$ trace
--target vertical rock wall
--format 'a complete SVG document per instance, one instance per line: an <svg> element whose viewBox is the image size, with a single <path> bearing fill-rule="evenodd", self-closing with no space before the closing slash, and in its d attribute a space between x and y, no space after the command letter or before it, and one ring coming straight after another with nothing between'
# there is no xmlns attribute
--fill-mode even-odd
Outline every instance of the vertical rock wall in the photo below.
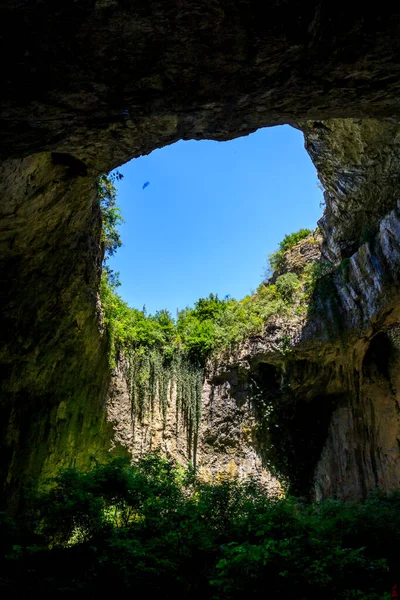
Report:
<svg viewBox="0 0 400 600"><path fill-rule="evenodd" d="M157 450L185 465L191 463L197 467L204 478L209 479L222 476L255 476L272 491L279 493L281 485L278 479L272 475L264 462L259 450L255 432L258 427L256 406L252 401L250 388L247 375L241 377L239 370L235 369L219 381L212 381L208 375L204 381L202 395L202 413L199 431L193 435L186 415L177 407L176 400L175 386L171 385L165 422L161 405L156 402L152 410L148 410L141 420L133 411L129 385L128 365L125 358L121 357L115 370L109 399L107 404L108 418L112 422L115 433L115 441L127 449L133 457L138 457L151 450Z"/></svg>
<svg viewBox="0 0 400 600"><path fill-rule="evenodd" d="M100 309L97 288L100 271L101 249L99 245L100 219L94 179L89 177L81 164L68 156L43 153L26 159L9 161L2 166L0 245L0 301L2 309L0 316L0 378L1 476L6 497L10 489L17 493L20 486L32 476L49 476L62 466L77 464L81 466L90 464L90 453L105 457L110 444L111 428L107 425L104 407L108 384L107 345L105 337L99 330Z"/></svg>

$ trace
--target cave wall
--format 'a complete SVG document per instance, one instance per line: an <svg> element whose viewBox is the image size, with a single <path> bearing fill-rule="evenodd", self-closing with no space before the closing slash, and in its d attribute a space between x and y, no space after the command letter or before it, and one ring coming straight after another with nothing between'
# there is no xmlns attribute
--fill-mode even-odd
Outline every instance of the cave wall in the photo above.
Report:
<svg viewBox="0 0 400 600"><path fill-rule="evenodd" d="M389 492L398 488L400 477L400 337L397 315L392 314L379 333L373 333L351 351L322 346L307 350L307 359L299 347L294 355L284 356L277 354L263 341L258 343L258 352L244 352L237 362L208 369L203 387L202 416L198 436L194 439L189 436L189 426L184 414L177 410L175 396L172 389L165 423L159 403L139 421L133 412L129 389L129 380L122 361L115 371L111 397L108 402L108 417L115 429L115 440L136 458L148 451L157 449L184 464L192 461L206 480L227 476L253 476L262 482L271 493L279 494L288 489L291 493L318 500L331 497L347 500L363 498L376 487ZM275 342L285 334L277 323ZM397 324L390 326L392 318Z"/></svg>
<svg viewBox="0 0 400 600"><path fill-rule="evenodd" d="M266 5L250 0L86 0L54 4L48 0L11 0L1 6L2 39L8 55L3 67L3 86L0 104L3 119L0 143L0 159L25 156L48 150L69 153L91 167L106 171L134 157L181 138L222 140L249 133L262 126L296 122L310 119L359 118L398 119L400 108L398 93L400 40L400 11L389 4L352 6L348 2L323 0L273 0Z"/></svg>
<svg viewBox="0 0 400 600"><path fill-rule="evenodd" d="M395 207L398 200L400 161L400 129L397 122L389 121L384 122L371 119L357 120L349 119L323 121L310 121L300 124L305 136L305 147L317 169L319 178L324 189L325 208L324 214L319 223L324 235L324 256L335 263L353 255L360 245L372 239L377 232L380 220Z"/></svg>
<svg viewBox="0 0 400 600"><path fill-rule="evenodd" d="M362 336L378 315L384 328L384 307L395 301L397 283L383 253L370 244L364 245L362 259L352 260L365 231L372 239L379 221L393 213L396 190L397 121L400 113L399 13L383 5L359 8L340 2L277 0L264 7L250 0L162 1L89 0L55 5L48 0L10 1L1 8L2 39L7 51L1 100L0 173L1 206L0 303L1 324L0 353L0 402L2 437L1 477L8 494L32 475L51 475L58 466L69 464L87 465L91 454L104 457L113 444L105 410L110 375L106 359L107 341L102 330L97 294L101 256L100 222L94 183L97 176L136 156L181 139L229 139L271 124L289 123L303 128L311 154L327 191L327 211L322 226L325 236L324 254L334 263L350 257L352 268L361 270L353 285L338 285L343 321ZM325 343L330 331L322 321L314 320L295 334L306 346L313 335ZM372 127L365 121L327 122L337 118L376 120ZM394 247L392 222L385 237L387 247ZM330 446L344 448L339 435ZM260 342L251 342L253 354Z"/></svg>
<svg viewBox="0 0 400 600"><path fill-rule="evenodd" d="M8 496L8 489L16 490L31 476L51 476L61 467L73 464L89 465L91 453L105 457L113 434L105 418L104 407L108 384L107 341L101 330L100 307L97 289L102 254L99 239L101 224L95 186L80 165L50 153L42 153L28 158L10 160L2 166L0 241L0 325L1 337L0 346L1 476Z"/></svg>
<svg viewBox="0 0 400 600"><path fill-rule="evenodd" d="M380 332L371 341L362 359L362 364L355 368L349 378L348 391L342 397L332 417L328 435L315 472L315 497L319 499L333 496L348 500L357 497L365 497L370 490L377 488L387 491L391 491L399 487L400 477L400 415L399 404L400 400L399 387L400 357L398 341L393 341L390 328L387 332Z"/></svg>
<svg viewBox="0 0 400 600"><path fill-rule="evenodd" d="M130 387L129 365L125 357L121 355L114 373L107 405L107 415L114 428L115 440L121 447L126 448L133 457L137 458L149 451L159 451L186 466L189 462L196 467L203 478L208 480L228 476L254 476L273 493L279 493L283 490L280 480L268 468L260 450L261 446L266 444L263 440L257 441L259 429L258 410L253 401L247 372L242 373L236 368L215 381L210 370L206 375L202 390L202 414L198 432L193 431L190 421L184 411L177 407L175 383L170 386L168 405L165 420L161 403L156 401L140 419L133 409Z"/></svg>

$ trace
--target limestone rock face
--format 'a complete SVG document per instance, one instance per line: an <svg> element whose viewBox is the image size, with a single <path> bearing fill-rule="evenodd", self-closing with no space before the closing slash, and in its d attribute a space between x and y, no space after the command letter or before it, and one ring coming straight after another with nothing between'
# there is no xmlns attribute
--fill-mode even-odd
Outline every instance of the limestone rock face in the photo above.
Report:
<svg viewBox="0 0 400 600"><path fill-rule="evenodd" d="M323 239L319 229L318 229L306 237L285 253L282 258L282 265L273 274L270 281L274 283L279 275L290 272L297 274L303 273L305 265L321 258L321 247Z"/></svg>
<svg viewBox="0 0 400 600"><path fill-rule="evenodd" d="M338 382L344 379L346 391L333 414L327 439L315 473L316 497L327 497L333 494L347 499L359 496L376 487L389 491L398 488L400 480L400 424L399 401L400 348L399 339L400 305L399 289L400 206L381 220L378 233L372 242L364 244L351 258L345 286L335 282L342 313L353 335L347 342L344 357L335 364L342 370L338 375Z"/></svg>
<svg viewBox="0 0 400 600"><path fill-rule="evenodd" d="M283 267L282 272L291 272L299 274L304 270L305 265L312 262L320 259L321 255L321 250L322 236L318 230L311 234L306 238L302 240L291 249L285 253L283 261Z"/></svg>
<svg viewBox="0 0 400 600"><path fill-rule="evenodd" d="M278 479L265 467L256 437L258 426L258 416L257 409L251 399L251 392L247 376L241 381L238 369L234 369L225 379L213 381L210 372L204 383L202 395L202 416L198 434L193 436L190 431L190 426L185 415L177 408L175 391L172 385L165 422L160 404L155 403L154 409L147 412L143 419L138 419L133 410L129 389L128 363L122 356L115 370L107 406L108 419L113 425L115 433L115 442L127 449L132 456L136 458L151 450L158 450L185 465L191 463L198 468L203 478L210 479L222 476L254 476L273 493L280 493L282 486Z"/></svg>
<svg viewBox="0 0 400 600"><path fill-rule="evenodd" d="M326 210L319 224L324 234L324 254L330 260L336 263L352 254L364 242L372 239L377 230L380 220L395 206L398 199L400 158L400 128L397 122L383 122L370 119L361 120L343 119L320 122L309 122L301 124L305 137L305 146L317 169L319 177L325 189Z"/></svg>
<svg viewBox="0 0 400 600"><path fill-rule="evenodd" d="M324 256L335 266L349 259L331 281L340 301L339 308L327 297L327 319L268 324L263 340L249 340L243 353L216 367L219 374L233 372L220 384L210 372L204 405L205 415L201 445L206 468L214 471L211 440L216 436L241 456L240 461L227 451L219 462L250 473L271 459L260 426L248 436L261 410L242 411L244 396L238 396L234 370L248 355L254 382L246 382L246 396L255 396L272 383L272 396L285 397L288 368L279 350L282 333L293 336L293 345L303 344L293 367L299 378L297 408L282 401L286 421L299 424L288 432L299 448L312 438L304 456L282 444L282 469L297 466L298 489L307 487L315 475L324 495L339 489L336 461L343 461L347 483L358 473L356 491L374 480L366 465L381 442L385 448L379 456L396 456L389 446L396 430L387 428L387 438L376 431L380 413L390 415L391 390L395 390L395 367L375 370L372 350L367 367L358 362L352 373L364 373L370 390L380 389L381 398L373 414L366 399L376 391L362 392L361 422L348 415L355 410L355 379L342 391L340 365L349 369L351 348L367 347L378 333L396 339L384 329L396 324L398 299L397 254L398 140L400 62L399 12L384 5L354 6L339 2L277 0L265 6L249 0L134 0L86 0L56 4L47 0L10 0L1 9L2 42L8 53L2 69L0 159L0 245L0 407L2 448L0 475L7 498L32 475L48 475L67 464L89 465L91 453L102 459L113 444L105 409L106 400L124 395L109 389L110 379L97 292L101 264L100 223L95 184L97 176L133 158L180 139L227 139L247 134L263 126L286 123L304 128L307 146L325 187L327 209L322 222ZM332 326L338 309L349 341L345 353ZM377 474L389 463L386 482L394 480L396 459L377 458ZM319 415L321 436L310 437L306 425L313 414ZM329 427L330 396L344 403ZM263 363L274 366L254 375L253 366ZM390 365L396 365L396 351L388 350ZM223 421L233 413L236 420L224 429ZM117 437L134 444L120 428ZM301 365L310 369L303 385ZM320 416L315 406L329 407ZM121 420L131 427L130 416Z"/></svg>

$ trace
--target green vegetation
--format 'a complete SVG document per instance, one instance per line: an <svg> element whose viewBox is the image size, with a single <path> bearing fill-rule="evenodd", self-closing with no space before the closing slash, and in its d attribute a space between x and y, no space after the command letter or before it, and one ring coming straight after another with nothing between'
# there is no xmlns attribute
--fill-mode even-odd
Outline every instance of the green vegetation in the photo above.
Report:
<svg viewBox="0 0 400 600"><path fill-rule="evenodd" d="M0 588L6 598L30 597L39 593L42 597L95 598L109 592L115 596L121 593L187 600L201 598L205 600L238 600L245 596L253 599L264 598L348 600L387 600L399 555L400 529L400 494L385 495L376 493L363 503L344 503L332 500L313 505L292 498L278 499L269 496L260 484L253 480L242 481L232 478L213 483L203 482L191 468L185 469L152 453L132 464L120 459L104 465L97 464L87 474L72 469L61 472L46 492L32 493L25 500L25 510L16 521L1 515Z"/></svg>
<svg viewBox="0 0 400 600"><path fill-rule="evenodd" d="M294 274L286 274L278 277L275 285L261 285L256 293L239 301L232 299L221 300L215 295L199 299L193 307L180 311L175 322L167 311L160 311L153 315L129 307L116 292L116 283L111 280L106 270L101 282L101 295L105 322L109 334L111 365L115 366L115 359L121 351L129 361L129 372L134 412L141 420L148 410L152 410L158 396L165 417L169 397L176 391L178 408L187 416L188 423L195 433L198 426L201 409L201 384L206 360L211 354L232 349L248 336L262 333L265 323L273 316L289 316L304 309L305 294L300 277ZM288 343L282 340L285 351Z"/></svg>
<svg viewBox="0 0 400 600"><path fill-rule="evenodd" d="M289 303L294 301L297 295L300 293L301 283L298 277L295 273L287 273L278 277L276 281L276 287L278 292L281 296L283 300Z"/></svg>
<svg viewBox="0 0 400 600"><path fill-rule="evenodd" d="M119 283L110 278L110 273L106 270L103 274L100 289L106 324L110 335L111 345L111 356L115 357L119 350L128 353L134 349L137 355L154 349L165 359L172 360L177 353L192 364L203 367L211 353L232 349L248 336L262 333L264 325L272 316L293 314L303 303L306 296L304 287L305 279L293 273L287 273L279 276L274 284L261 284L255 293L240 300L228 298L222 300L216 295L210 294L208 298L200 298L192 307L179 311L176 322L166 310L160 311L153 315L129 307L115 291Z"/></svg>
<svg viewBox="0 0 400 600"><path fill-rule="evenodd" d="M284 254L302 240L312 233L310 229L303 228L296 232L289 234L287 234L279 244L279 247L277 251L269 255L268 259L269 261L269 271L272 275L273 272L278 272L282 269L283 265Z"/></svg>
<svg viewBox="0 0 400 600"><path fill-rule="evenodd" d="M205 365L208 358L232 351L249 336L262 335L266 323L274 316L293 320L307 312L318 287L324 290L325 275L332 269L327 269L326 264L318 262L307 266L302 274L284 273L278 276L273 284L264 282L258 287L257 292L238 300L230 298L220 299L214 294L199 299L193 306L180 311L176 320L165 310L158 311L155 315L147 315L145 311L130 308L117 293L118 277L105 264L100 288L104 318L110 341L110 365L115 368L117 357L123 355L129 363L127 370L134 418L141 421L153 410L158 402L165 420L169 403L175 396L177 408L185 417L190 443L195 442L201 413L201 392ZM99 194L102 209L106 258L114 252L121 243L118 232L120 214L116 205L116 191L113 182L103 175L99 184ZM270 256L270 266L279 273L282 266L284 253L310 234L310 230L302 229L284 237L277 252ZM291 343L287 336L277 342L283 357L291 352Z"/></svg>
<svg viewBox="0 0 400 600"><path fill-rule="evenodd" d="M97 187L98 195L102 218L102 243L104 244L105 262L108 257L113 255L122 244L118 229L123 220L120 208L116 204L117 191L115 186L115 182L120 180L124 177L117 171L109 176L105 175L100 176L98 180Z"/></svg>

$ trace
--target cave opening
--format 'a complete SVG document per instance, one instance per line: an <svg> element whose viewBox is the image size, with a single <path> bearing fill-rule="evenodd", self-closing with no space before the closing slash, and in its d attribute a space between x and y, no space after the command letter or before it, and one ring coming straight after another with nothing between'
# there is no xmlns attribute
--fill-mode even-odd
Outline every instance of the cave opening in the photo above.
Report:
<svg viewBox="0 0 400 600"><path fill-rule="evenodd" d="M9 456L0 475L8 489L16 488L32 474L48 476L73 458L84 467L91 452L104 456L110 437L103 411L108 382L107 345L102 330L97 292L100 274L100 216L96 202L96 177L133 158L180 140L224 140L248 134L266 126L292 124L305 131L308 149L330 195L323 227L326 257L337 265L377 231L375 226L395 205L397 198L398 77L398 18L385 8L343 11L313 2L301 7L285 2L272 3L266 20L261 9L250 2L192 3L136 3L99 1L50 11L46 1L23 5L16 1L6 7L8 55L5 92L2 98L4 134L1 139L3 189L0 276L1 332L1 420L4 456ZM30 424L28 453L20 442L18 421ZM46 414L42 419L38 409L46 397ZM160 289L160 265L153 278ZM83 424L76 415L85 414Z"/></svg>
<svg viewBox="0 0 400 600"><path fill-rule="evenodd" d="M110 259L109 266L120 275L120 294L131 306L144 307L151 314L165 308L173 315L180 309L193 304L197 298L205 298L211 293L240 299L251 293L265 278L268 267L268 256L275 251L284 236L302 228L315 229L322 212L323 198L316 171L304 147L302 132L288 126L261 129L250 135L223 142L207 141L181 141L131 161L118 169L124 179L116 181L117 199L124 221L120 227L122 246Z"/></svg>
<svg viewBox="0 0 400 600"><path fill-rule="evenodd" d="M363 371L370 381L384 377L386 380L390 380L390 376L391 364L396 354L396 350L392 340L390 338L385 332L380 332L373 338L363 359Z"/></svg>

